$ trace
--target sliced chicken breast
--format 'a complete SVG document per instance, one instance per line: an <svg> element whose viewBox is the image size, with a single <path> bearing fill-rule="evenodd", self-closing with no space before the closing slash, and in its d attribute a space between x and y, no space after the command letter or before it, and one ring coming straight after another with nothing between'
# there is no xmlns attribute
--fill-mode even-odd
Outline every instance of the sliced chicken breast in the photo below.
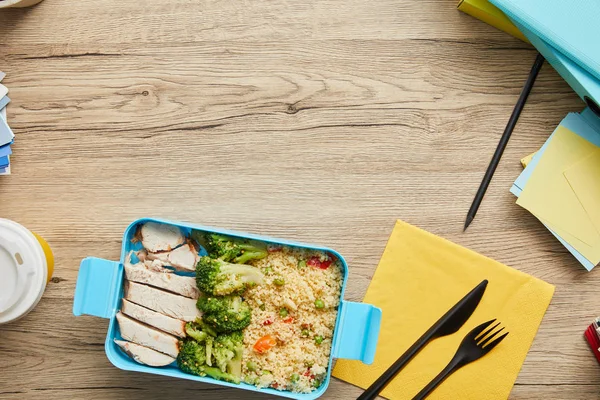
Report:
<svg viewBox="0 0 600 400"><path fill-rule="evenodd" d="M123 351L137 362L146 365L156 367L160 367L168 365L174 362L176 359L172 357L135 343L115 339L114 341Z"/></svg>
<svg viewBox="0 0 600 400"><path fill-rule="evenodd" d="M173 269L164 267L164 263L159 260L150 260L148 257L148 252L144 249L143 249L135 253L141 264L142 263L150 270L158 272L173 272Z"/></svg>
<svg viewBox="0 0 600 400"><path fill-rule="evenodd" d="M160 253L147 252L143 257L149 260L160 261L165 266L170 266L178 270L189 271L195 271L196 264L198 263L200 257L196 248L191 243L187 243L169 252L158 252Z"/></svg>
<svg viewBox="0 0 600 400"><path fill-rule="evenodd" d="M157 272L149 269L142 263L135 264L125 263L124 267L126 276L129 281L137 282L146 284L173 292L189 298L197 299L199 294L194 277L181 276L170 272Z"/></svg>
<svg viewBox="0 0 600 400"><path fill-rule="evenodd" d="M188 321L193 321L202 315L196 306L196 300L167 292L153 287L130 281L125 281L124 288L124 297L129 301L179 320Z"/></svg>
<svg viewBox="0 0 600 400"><path fill-rule="evenodd" d="M122 303L121 312L126 315L134 319L156 328L162 331L181 337L185 337L185 321L179 320L146 308L138 305L123 298Z"/></svg>
<svg viewBox="0 0 600 400"><path fill-rule="evenodd" d="M185 242L185 237L177 226L152 222L148 222L143 224L140 230L142 244L148 251L153 252L171 251Z"/></svg>
<svg viewBox="0 0 600 400"><path fill-rule="evenodd" d="M168 268L165 268L163 263L161 261L157 260L145 260L143 263L145 267L149 269L150 270L158 272L162 272L166 273L173 272L173 270Z"/></svg>
<svg viewBox="0 0 600 400"><path fill-rule="evenodd" d="M150 327L130 318L120 312L115 315L119 324L121 336L126 340L171 356L176 358L179 352L178 345L178 340L176 337Z"/></svg>

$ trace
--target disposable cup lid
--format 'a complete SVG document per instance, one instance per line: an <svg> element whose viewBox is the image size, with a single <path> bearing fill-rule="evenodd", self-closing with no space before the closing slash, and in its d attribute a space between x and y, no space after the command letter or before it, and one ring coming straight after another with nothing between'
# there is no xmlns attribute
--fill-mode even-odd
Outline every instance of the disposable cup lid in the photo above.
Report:
<svg viewBox="0 0 600 400"><path fill-rule="evenodd" d="M0 219L0 324L11 322L25 315L34 308L41 298L45 288L48 273L46 260L42 247L32 233L22 226L10 220Z"/></svg>

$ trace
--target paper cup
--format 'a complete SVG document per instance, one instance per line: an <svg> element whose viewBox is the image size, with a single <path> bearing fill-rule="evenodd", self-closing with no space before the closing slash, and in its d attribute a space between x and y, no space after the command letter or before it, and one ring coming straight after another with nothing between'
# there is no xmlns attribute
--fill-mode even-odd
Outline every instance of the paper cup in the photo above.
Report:
<svg viewBox="0 0 600 400"><path fill-rule="evenodd" d="M49 246L43 239L19 224L6 219L0 219L0 325L12 322L24 316L32 310L40 300L52 275L54 264L53 255Z"/></svg>
<svg viewBox="0 0 600 400"><path fill-rule="evenodd" d="M43 0L0 0L0 8L17 8L28 7L36 4L41 2Z"/></svg>

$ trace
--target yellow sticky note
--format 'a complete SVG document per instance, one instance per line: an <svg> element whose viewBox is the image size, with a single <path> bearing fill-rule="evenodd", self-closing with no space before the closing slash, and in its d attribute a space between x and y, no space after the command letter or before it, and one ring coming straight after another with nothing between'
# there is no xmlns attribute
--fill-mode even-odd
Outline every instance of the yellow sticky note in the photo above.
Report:
<svg viewBox="0 0 600 400"><path fill-rule="evenodd" d="M469 399L504 400L508 397L554 292L554 286L401 221L397 221L363 302L381 307L383 314L379 340L374 363L368 366L358 361L338 360L332 375L365 389L373 382L430 327L465 295L485 278L489 280L485 293L475 312L458 332L432 341L416 355L382 392L383 396L393 400L411 399L445 367L455 353L461 341L470 330L483 322L496 318L509 333L506 339L487 355L455 372L428 397L432 400L462 400Z"/></svg>
<svg viewBox="0 0 600 400"><path fill-rule="evenodd" d="M534 152L522 158L520 161L523 168L526 168L528 164L532 161L532 159L536 154L538 152Z"/></svg>
<svg viewBox="0 0 600 400"><path fill-rule="evenodd" d="M600 257L600 250L597 245L596 247L588 245L566 231L558 227L551 225L551 223L538 216L534 214L544 225L550 229L565 241L577 250L580 254L585 255L593 258L587 260L597 265L598 261L593 261L593 259Z"/></svg>
<svg viewBox="0 0 600 400"><path fill-rule="evenodd" d="M600 261L600 234L596 229L564 175L563 171L598 149L597 147L566 128L562 126L558 128L517 201L518 204L529 211L558 233L587 259L596 264ZM569 240L569 236L577 239L574 244ZM586 246L581 246L576 242L583 242Z"/></svg>
<svg viewBox="0 0 600 400"><path fill-rule="evenodd" d="M596 150L593 154L563 172L570 185L598 232L600 232L600 150Z"/></svg>

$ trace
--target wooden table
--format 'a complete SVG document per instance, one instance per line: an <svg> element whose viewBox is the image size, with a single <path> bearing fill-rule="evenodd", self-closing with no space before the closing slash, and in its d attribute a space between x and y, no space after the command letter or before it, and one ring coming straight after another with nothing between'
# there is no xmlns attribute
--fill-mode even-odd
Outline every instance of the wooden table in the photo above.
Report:
<svg viewBox="0 0 600 400"><path fill-rule="evenodd" d="M396 219L405 220L556 285L556 293L512 393L512 399L593 399L600 394L600 370L581 334L600 310L600 271L587 273L533 216L516 205L508 189L521 170L519 159L539 148L567 112L583 109L583 103L549 65L543 68L476 219L466 233L461 232L465 215L537 52L532 47L455 10L455 3L447 0L311 1L263 0L241 1L144 0L119 2L104 0L47 0L32 9L0 11L0 69L8 73L4 82L10 89L9 122L16 134L12 177L0 177L0 216L18 221L47 238L56 253L57 269L39 306L23 320L0 328L0 399L14 399L258 399L259 395L207 385L121 371L110 365L103 351L107 320L72 316L72 300L80 259L92 255L117 260L122 233L130 221L143 216L158 216L323 244L338 249L352 264L347 299L361 300ZM335 379L324 399L354 399L361 390Z"/></svg>

